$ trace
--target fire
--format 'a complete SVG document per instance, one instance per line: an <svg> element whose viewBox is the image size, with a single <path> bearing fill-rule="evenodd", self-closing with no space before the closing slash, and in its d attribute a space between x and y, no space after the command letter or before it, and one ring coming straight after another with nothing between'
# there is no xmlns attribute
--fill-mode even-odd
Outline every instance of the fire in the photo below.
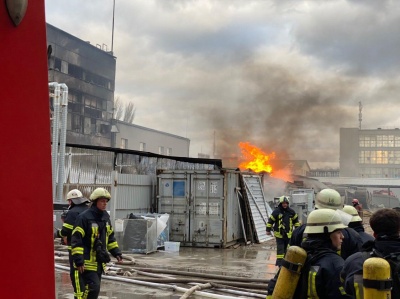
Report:
<svg viewBox="0 0 400 299"><path fill-rule="evenodd" d="M240 142L239 147L241 148L242 156L244 161L240 163L239 168L242 169L250 169L256 172L262 172L262 171L266 172L271 173L273 169L270 163L270 159L275 159L275 153L273 152L269 155L265 153L260 149L252 145L248 142Z"/></svg>
<svg viewBox="0 0 400 299"><path fill-rule="evenodd" d="M276 158L276 153L274 152L267 154L259 148L253 145L248 142L239 142L239 146L241 150L242 154L242 162L238 165L241 170L249 169L255 172L266 172L270 173L270 176L281 179L287 181L292 181L291 174L291 170L287 168L283 168L279 169L273 166L273 162Z"/></svg>

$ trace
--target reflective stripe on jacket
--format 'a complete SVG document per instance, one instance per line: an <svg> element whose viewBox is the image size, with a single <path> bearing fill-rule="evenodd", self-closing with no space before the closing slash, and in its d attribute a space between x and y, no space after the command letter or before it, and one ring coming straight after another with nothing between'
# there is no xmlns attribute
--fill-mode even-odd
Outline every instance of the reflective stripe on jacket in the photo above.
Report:
<svg viewBox="0 0 400 299"><path fill-rule="evenodd" d="M94 246L96 238L99 235L105 249L106 249L115 257L121 254L115 238L113 229L110 222L108 213L100 211L97 207L93 206L92 207L78 216L75 227L72 233L71 246L71 251L75 267L85 265L85 270L92 271L97 271L98 263ZM105 264L102 264L104 269ZM99 230L99 225L100 227L100 233Z"/></svg>
<svg viewBox="0 0 400 299"><path fill-rule="evenodd" d="M295 227L300 226L297 213L288 206L285 210L280 204L273 212L269 218L266 226L266 230L269 231L274 230L274 236L278 238L284 238L282 237L290 238Z"/></svg>

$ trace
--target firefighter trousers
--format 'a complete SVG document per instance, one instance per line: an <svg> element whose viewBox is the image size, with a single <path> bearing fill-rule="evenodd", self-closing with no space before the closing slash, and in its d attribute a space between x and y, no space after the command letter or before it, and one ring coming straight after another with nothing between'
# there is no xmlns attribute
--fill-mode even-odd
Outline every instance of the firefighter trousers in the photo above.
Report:
<svg viewBox="0 0 400 299"><path fill-rule="evenodd" d="M85 270L83 273L79 273L78 269L74 269L74 279L75 283L74 288L74 298L79 299L97 299L100 292L101 280L103 269L99 263L97 271L89 271Z"/></svg>
<svg viewBox="0 0 400 299"><path fill-rule="evenodd" d="M280 238L276 237L277 252L277 256L275 265L277 266L281 266L282 259L283 259L287 249L289 241L289 238L285 237Z"/></svg>

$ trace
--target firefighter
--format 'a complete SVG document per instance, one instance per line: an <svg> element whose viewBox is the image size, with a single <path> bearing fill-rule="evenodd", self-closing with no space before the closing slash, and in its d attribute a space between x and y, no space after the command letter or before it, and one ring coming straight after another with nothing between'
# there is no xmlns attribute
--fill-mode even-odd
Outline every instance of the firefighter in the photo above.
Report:
<svg viewBox="0 0 400 299"><path fill-rule="evenodd" d="M75 269L74 273L75 277L79 277L74 286L74 297L78 299L84 298L91 299L97 299L100 291L101 277L106 265L110 260L107 250L116 258L119 263L123 259L115 238L109 215L106 210L107 204L111 198L110 192L103 188L96 188L90 196L92 204L88 210L78 216L75 227L72 233L71 248L72 246L72 255Z"/></svg>
<svg viewBox="0 0 400 299"><path fill-rule="evenodd" d="M307 252L307 259L305 264L302 269L301 275L294 294L289 298L319 298L330 299L353 298L346 294L340 280L340 272L344 263L344 259L336 253L340 249L344 237L341 231L346 227L342 222L338 211L330 209L319 209L311 212L308 218L305 230L307 237L302 243L301 247ZM277 289L271 282L268 286L268 296L273 295L266 298L282 298L279 293L283 290ZM286 283L293 283L289 281Z"/></svg>
<svg viewBox="0 0 400 299"><path fill-rule="evenodd" d="M70 276L73 287L75 285L74 270L73 262L71 252L71 238L72 232L78 216L80 214L88 208L87 204L89 203L89 200L83 196L81 192L77 189L73 189L68 192L66 198L69 204L68 211L63 213L62 218L64 217L62 229L56 231L54 237L57 238L62 238L63 242L68 246L69 257L70 271Z"/></svg>
<svg viewBox="0 0 400 299"><path fill-rule="evenodd" d="M276 266L281 266L281 262L286 252L291 235L294 228L300 226L297 213L289 207L289 199L285 196L281 196L279 199L279 203L278 207L274 210L269 218L267 223L266 228L267 235L271 235L271 231L274 230L274 235L276 239L277 249L277 253Z"/></svg>
<svg viewBox="0 0 400 299"><path fill-rule="evenodd" d="M369 221L375 238L375 241L369 241L363 245L362 252L356 253L350 256L345 262L343 269L341 273L341 277L344 282L346 292L353 295L357 299L363 299L363 265L365 261L371 257L378 257L385 258L389 263L392 270L392 283L391 298L400 298L400 283L398 270L400 267L400 214L395 210L387 208L383 208L378 210L372 214Z"/></svg>
<svg viewBox="0 0 400 299"><path fill-rule="evenodd" d="M348 227L353 228L360 236L362 240L363 244L368 241L373 241L374 237L370 234L366 233L364 227L362 223L362 219L359 215L355 207L349 205L345 205L343 209L343 211L347 213L352 216L352 220L351 218L349 225L348 223Z"/></svg>
<svg viewBox="0 0 400 299"><path fill-rule="evenodd" d="M327 188L323 189L317 194L315 204L315 209L321 209L326 208L335 210L339 210L343 209L343 205L344 201L338 192L333 189ZM360 251L363 242L360 235L352 228L347 227L343 230L344 240L339 253L343 259L345 259L352 254L356 252ZM294 246L292 245L301 246L302 241L305 239L304 231L307 226L304 224L299 227L295 229L289 242L289 246ZM345 213L340 214L345 218ZM349 223L345 223L346 225Z"/></svg>
<svg viewBox="0 0 400 299"><path fill-rule="evenodd" d="M360 217L363 218L363 209L361 204L360 204L358 199L353 199L352 202L353 207L356 209Z"/></svg>

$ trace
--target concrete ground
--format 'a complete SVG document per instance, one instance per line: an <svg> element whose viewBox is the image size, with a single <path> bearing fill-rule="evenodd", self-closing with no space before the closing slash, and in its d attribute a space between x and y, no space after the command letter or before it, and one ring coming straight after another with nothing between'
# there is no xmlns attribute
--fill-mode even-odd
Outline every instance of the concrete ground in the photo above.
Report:
<svg viewBox="0 0 400 299"><path fill-rule="evenodd" d="M243 245L236 248L217 249L213 248L204 248L180 247L179 252L166 252L162 250L147 254L130 254L135 260L135 264L132 268L152 268L211 274L246 278L253 279L271 279L277 270L275 266L276 254L276 247L275 238L261 244ZM103 279L101 288L100 299L135 299L140 298L147 299L154 298L165 299L169 298L179 299L184 293L156 287L147 287L139 285L114 281ZM73 299L73 292L68 273L56 269L56 299ZM372 233L369 223L370 211L364 211L364 226L367 233ZM242 296L217 292L226 296L240 298L250 298L247 296ZM192 295L189 298L196 299L209 298L198 294ZM175 284L188 289L194 285L188 284ZM166 274L168 277L173 275ZM265 291L267 286L265 283ZM206 280L213 280L204 278Z"/></svg>
<svg viewBox="0 0 400 299"><path fill-rule="evenodd" d="M237 277L250 279L250 283L255 279L269 279L273 277L277 269L275 265L276 254L275 239L260 244L242 245L236 248L217 249L213 248L203 248L181 247L179 252L166 252L162 250L147 254L130 254L135 260L134 268L152 268L163 269ZM140 286L135 284L124 283L102 279L101 295L99 298L103 299L110 298L116 299L135 298L174 298L179 299L184 293L161 288ZM69 277L69 273L56 269L56 286L57 298L62 299L73 298L73 291ZM230 294L224 292L219 294L241 298L247 298L249 297ZM191 295L190 298L199 299L208 297L200 295ZM188 289L194 286L187 284L176 284ZM205 278L203 280L212 281L215 279ZM267 286L265 282L265 288L261 291L265 291ZM168 274L164 275L173 276Z"/></svg>

